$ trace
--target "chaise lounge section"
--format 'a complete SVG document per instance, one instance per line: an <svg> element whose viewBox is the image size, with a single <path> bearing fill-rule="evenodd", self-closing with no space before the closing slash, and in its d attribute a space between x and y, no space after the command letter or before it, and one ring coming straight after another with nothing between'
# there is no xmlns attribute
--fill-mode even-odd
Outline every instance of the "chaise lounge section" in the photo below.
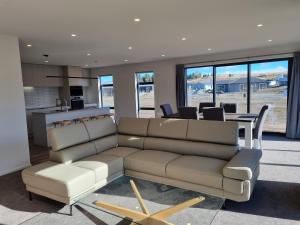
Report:
<svg viewBox="0 0 300 225"><path fill-rule="evenodd" d="M71 205L87 194L96 190L122 175L126 175L204 193L240 202L249 200L259 173L259 161L262 155L261 149L240 149L238 143L238 124L234 122L206 121L175 119L153 119L121 118L117 126L111 118L88 121L83 123L52 129L50 133L52 148L49 161L26 169L22 173L22 177L28 191Z"/></svg>

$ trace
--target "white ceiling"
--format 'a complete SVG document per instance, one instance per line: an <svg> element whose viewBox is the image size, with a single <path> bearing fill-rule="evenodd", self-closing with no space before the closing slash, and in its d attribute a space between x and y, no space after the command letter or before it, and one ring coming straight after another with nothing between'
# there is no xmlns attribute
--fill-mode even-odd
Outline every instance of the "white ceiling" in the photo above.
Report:
<svg viewBox="0 0 300 225"><path fill-rule="evenodd" d="M0 0L0 33L16 35L20 38L21 56L23 62L36 63L44 63L43 54L49 54L49 64L58 65L74 65L83 66L87 64L91 67L124 64L124 59L128 59L128 63L151 61L168 58L181 57L271 46L293 43L300 43L300 0L294 0ZM132 21L137 17L141 19L140 24ZM70 33L78 34L77 38L71 38ZM31 48L25 47L28 43L32 44ZM256 24L264 24L259 29ZM181 37L186 37L187 41L182 41ZM128 46L132 46L133 50L128 50ZM212 48L212 52L208 52L207 48ZM92 56L87 56L88 51ZM167 57L161 57L163 53ZM272 38L272 42L267 41Z"/></svg>

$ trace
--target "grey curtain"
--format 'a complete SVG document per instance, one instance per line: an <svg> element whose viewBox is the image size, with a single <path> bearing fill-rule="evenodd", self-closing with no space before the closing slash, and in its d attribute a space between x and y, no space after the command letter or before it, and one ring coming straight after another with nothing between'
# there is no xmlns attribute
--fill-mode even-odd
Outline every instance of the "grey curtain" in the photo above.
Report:
<svg viewBox="0 0 300 225"><path fill-rule="evenodd" d="M297 53L295 53L293 60L292 72L291 73L289 90L288 101L288 106L287 125L287 130L286 134L287 138L300 139L300 52Z"/></svg>
<svg viewBox="0 0 300 225"><path fill-rule="evenodd" d="M185 96L186 90L185 92L186 87L185 82L185 69L183 64L179 64L177 65L176 66L176 94L177 108L186 106L185 105Z"/></svg>

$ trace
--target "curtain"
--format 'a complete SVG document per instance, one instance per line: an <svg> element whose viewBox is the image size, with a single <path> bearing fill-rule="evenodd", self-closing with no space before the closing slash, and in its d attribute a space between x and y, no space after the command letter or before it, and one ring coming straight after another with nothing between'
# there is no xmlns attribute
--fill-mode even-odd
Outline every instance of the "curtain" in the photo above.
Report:
<svg viewBox="0 0 300 225"><path fill-rule="evenodd" d="M288 101L288 105L287 124L287 130L286 134L287 138L300 139L300 52L297 53L295 53L293 60L292 72L291 73L289 90Z"/></svg>
<svg viewBox="0 0 300 225"><path fill-rule="evenodd" d="M183 64L179 64L177 65L176 66L176 96L177 108L182 107L186 106L185 105L186 84L185 83L185 69Z"/></svg>

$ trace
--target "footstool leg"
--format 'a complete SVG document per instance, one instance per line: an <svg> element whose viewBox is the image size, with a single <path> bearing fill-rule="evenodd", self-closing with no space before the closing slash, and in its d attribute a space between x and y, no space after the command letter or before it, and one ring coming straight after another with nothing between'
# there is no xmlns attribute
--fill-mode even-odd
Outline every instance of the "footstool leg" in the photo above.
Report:
<svg viewBox="0 0 300 225"><path fill-rule="evenodd" d="M69 205L70 212L70 216L74 215L73 214L72 209L73 209L73 205Z"/></svg>
<svg viewBox="0 0 300 225"><path fill-rule="evenodd" d="M225 200L222 206L222 209L225 210L226 210L226 200Z"/></svg>

